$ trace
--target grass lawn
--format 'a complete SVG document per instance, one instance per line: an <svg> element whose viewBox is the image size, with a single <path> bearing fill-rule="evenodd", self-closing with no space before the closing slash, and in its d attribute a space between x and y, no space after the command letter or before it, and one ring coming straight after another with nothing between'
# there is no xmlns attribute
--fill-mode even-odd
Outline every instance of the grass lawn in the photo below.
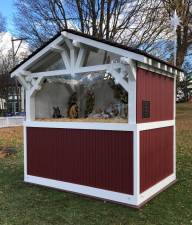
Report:
<svg viewBox="0 0 192 225"><path fill-rule="evenodd" d="M42 187L35 186L23 183L23 157L22 134L22 128L8 128L0 129L0 147L7 146L16 146L18 151L17 154L0 160L0 225L62 225L66 224L75 225L102 225L106 224L115 225L186 225L192 225L192 104L187 104L181 103L177 105L177 174L178 182L167 190L156 197L143 208L138 210L123 206L87 198L72 194Z"/></svg>

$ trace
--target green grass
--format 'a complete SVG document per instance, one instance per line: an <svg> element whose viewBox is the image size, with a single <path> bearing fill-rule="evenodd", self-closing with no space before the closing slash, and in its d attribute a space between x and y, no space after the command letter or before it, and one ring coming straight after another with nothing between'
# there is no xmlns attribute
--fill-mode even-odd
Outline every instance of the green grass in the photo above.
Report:
<svg viewBox="0 0 192 225"><path fill-rule="evenodd" d="M188 225L192 224L192 104L183 104L177 104L177 174L178 182L167 190L159 195L151 201L143 208L138 210L123 206L78 196L78 195L58 191L42 187L35 186L23 183L23 154L21 140L21 130L13 130L11 134L9 129L3 129L0 133L0 146L8 145L17 147L18 151L16 155L4 159L0 159L0 224L5 225L62 225L66 224L83 225L104 225L108 224L115 225Z"/></svg>

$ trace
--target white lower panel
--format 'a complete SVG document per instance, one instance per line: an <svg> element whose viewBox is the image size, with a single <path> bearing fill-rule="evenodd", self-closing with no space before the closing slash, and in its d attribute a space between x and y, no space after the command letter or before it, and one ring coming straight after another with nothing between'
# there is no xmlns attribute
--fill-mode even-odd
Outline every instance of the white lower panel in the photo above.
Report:
<svg viewBox="0 0 192 225"><path fill-rule="evenodd" d="M139 201L138 203L139 205L148 200L159 192L165 188L171 183L176 180L176 178L175 174L173 174L169 176L164 179L155 185L148 189L142 193L141 193L139 197Z"/></svg>
<svg viewBox="0 0 192 225"><path fill-rule="evenodd" d="M92 187L65 182L39 177L28 175L25 178L25 182L41 185L49 187L63 190L73 192L95 197L108 200L117 202L130 205L136 206L136 201L134 197L134 196L126 194L120 193L102 189Z"/></svg>
<svg viewBox="0 0 192 225"><path fill-rule="evenodd" d="M136 197L131 195L120 193L102 189L87 186L75 184L67 182L58 181L56 180L39 177L29 175L25 176L25 182L27 182L31 183L45 186L62 190L68 191L85 195L94 197L108 200L124 204L131 205L136 207L149 200L158 193L171 183L176 179L175 175L173 174L166 178L147 190Z"/></svg>

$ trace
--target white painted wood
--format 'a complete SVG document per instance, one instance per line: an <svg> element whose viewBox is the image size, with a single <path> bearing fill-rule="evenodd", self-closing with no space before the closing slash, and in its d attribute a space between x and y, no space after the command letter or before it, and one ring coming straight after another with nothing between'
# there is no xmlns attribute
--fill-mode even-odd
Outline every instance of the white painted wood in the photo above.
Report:
<svg viewBox="0 0 192 225"><path fill-rule="evenodd" d="M65 69L63 70L58 70L50 71L40 72L36 72L31 74L31 78L47 77L59 76L66 75L70 75L71 71L70 69Z"/></svg>
<svg viewBox="0 0 192 225"><path fill-rule="evenodd" d="M136 70L137 66L136 68L136 63L132 61L134 60L129 60L128 71L128 73L131 77L131 79L136 80L137 68Z"/></svg>
<svg viewBox="0 0 192 225"><path fill-rule="evenodd" d="M30 90L26 90L26 119L27 121L34 120L35 118L35 97L30 95L30 93L31 95Z"/></svg>
<svg viewBox="0 0 192 225"><path fill-rule="evenodd" d="M79 51L77 59L75 66L76 69L83 66L85 59L87 51L85 48L80 48Z"/></svg>
<svg viewBox="0 0 192 225"><path fill-rule="evenodd" d="M76 50L74 46L71 41L72 40L70 40L66 38L64 38L66 44L69 49L70 55L69 60L70 64L69 62L70 65L71 73L72 76L75 76L75 64L77 59L77 55Z"/></svg>
<svg viewBox="0 0 192 225"><path fill-rule="evenodd" d="M167 186L176 180L175 174L172 174L161 181L144 192L140 194L139 199L138 205L139 204L141 204L149 199L159 192Z"/></svg>
<svg viewBox="0 0 192 225"><path fill-rule="evenodd" d="M140 187L140 132L136 129L133 134L133 175L134 173L133 180L134 194L136 201L136 205L140 204L139 203Z"/></svg>
<svg viewBox="0 0 192 225"><path fill-rule="evenodd" d="M102 189L86 186L77 184L50 179L39 177L28 175L25 178L25 182L41 185L58 189L72 192L95 197L108 200L126 204L135 205L135 200L134 196L117 192Z"/></svg>
<svg viewBox="0 0 192 225"><path fill-rule="evenodd" d="M128 71L129 78L130 77L132 78L130 79L135 79L136 81L136 77L137 69L136 62L133 60L129 58L123 57L121 57L120 60L122 64L126 65L126 71Z"/></svg>
<svg viewBox="0 0 192 225"><path fill-rule="evenodd" d="M52 51L60 53L64 51L65 49L57 45L58 46L51 46L50 48Z"/></svg>
<svg viewBox="0 0 192 225"><path fill-rule="evenodd" d="M153 62L151 58L148 58L148 64L152 66Z"/></svg>
<svg viewBox="0 0 192 225"><path fill-rule="evenodd" d="M51 51L51 46L57 45L63 41L63 37L61 36L60 36L57 38L52 42L48 45L33 56L20 66L12 73L11 74L12 77L20 73L22 73L22 71L26 69L26 71L28 67L34 63L38 61L39 61L39 59L45 55L50 51Z"/></svg>
<svg viewBox="0 0 192 225"><path fill-rule="evenodd" d="M19 73L23 76L26 77L30 75L31 73L32 72L25 70L23 70Z"/></svg>
<svg viewBox="0 0 192 225"><path fill-rule="evenodd" d="M72 43L73 46L79 48L81 48L82 47L80 43L77 41L73 40Z"/></svg>
<svg viewBox="0 0 192 225"><path fill-rule="evenodd" d="M129 124L136 124L136 81L132 79L129 78L128 83L128 120Z"/></svg>
<svg viewBox="0 0 192 225"><path fill-rule="evenodd" d="M173 138L173 169L175 175L176 173L176 124L174 123L173 134L174 135ZM175 122L176 118L176 76L174 79L174 84L173 93L174 91L173 96L173 112L174 122Z"/></svg>
<svg viewBox="0 0 192 225"><path fill-rule="evenodd" d="M60 36L51 43L44 48L28 60L18 68L10 75L12 76L16 76L24 70L28 68L31 64L33 64L49 51L56 50L61 51L61 48L58 48L58 45L63 41L63 37L65 37L65 41L68 46L70 50L70 54L73 55L74 44L72 43L78 43L79 47L80 43L85 45L86 46L90 46L93 48L103 49L103 50L114 53L121 56L127 57L134 60L150 65L151 68L155 68L153 67L153 63L151 64L152 59L136 53L116 47L94 40L77 35L73 34L69 32L62 32L62 35ZM66 58L66 54L63 53L62 56L64 60L66 63L66 68L69 68L69 64L67 59ZM181 73L180 72L174 69L173 72L177 73ZM165 70L162 72L166 72L168 73L169 72ZM72 61L73 60L73 56L72 58L70 57ZM71 40L73 41L71 43L70 39ZM169 74L164 74L167 75Z"/></svg>
<svg viewBox="0 0 192 225"><path fill-rule="evenodd" d="M65 38L68 38L84 44L88 46L97 47L98 49L102 49L106 51L114 53L118 55L131 58L138 61L144 62L144 56L133 52L129 51L116 47L94 40L77 35L63 31L62 34Z"/></svg>
<svg viewBox="0 0 192 225"><path fill-rule="evenodd" d="M125 81L123 77L125 76L121 73L116 72L118 71L112 70L110 71L109 69L110 74L114 77L116 82L120 84L127 92L128 90L128 83Z"/></svg>
<svg viewBox="0 0 192 225"><path fill-rule="evenodd" d="M26 76L25 78L26 82L31 82L33 78L29 75L30 76Z"/></svg>
<svg viewBox="0 0 192 225"><path fill-rule="evenodd" d="M61 52L61 56L63 60L63 62L67 70L70 70L70 66L71 68L70 64L70 60L68 54L66 50L64 50Z"/></svg>
<svg viewBox="0 0 192 225"><path fill-rule="evenodd" d="M137 127L139 131L148 130L159 128L174 126L175 125L175 121L173 120L164 120L166 121L162 121L150 122L137 124Z"/></svg>
<svg viewBox="0 0 192 225"><path fill-rule="evenodd" d="M67 38L64 38L64 40L66 44L69 49L73 49L74 47L71 40Z"/></svg>
<svg viewBox="0 0 192 225"><path fill-rule="evenodd" d="M70 49L70 60L71 74L74 78L75 75L75 65L77 58L77 56L75 48L73 47L74 48Z"/></svg>
<svg viewBox="0 0 192 225"><path fill-rule="evenodd" d="M30 90L30 97L34 96L36 92L37 91L41 89L41 85L44 79L44 77L38 77L36 81L35 82L35 83L31 89Z"/></svg>
<svg viewBox="0 0 192 225"><path fill-rule="evenodd" d="M80 129L103 130L108 130L125 131L133 131L136 129L136 125L132 125L125 123L107 123L89 122L58 122L32 121L27 120L25 123L25 126L30 127L36 127L55 128L63 128L76 129Z"/></svg>
<svg viewBox="0 0 192 225"><path fill-rule="evenodd" d="M168 71L163 70L156 67L152 67L149 65L141 63L137 63L137 67L150 71L155 73L163 75L169 77L173 78L175 75L175 74Z"/></svg>
<svg viewBox="0 0 192 225"><path fill-rule="evenodd" d="M18 75L20 76L17 76L17 79L19 82L25 89L26 90L30 88L30 86L26 81L22 75Z"/></svg>
<svg viewBox="0 0 192 225"><path fill-rule="evenodd" d="M128 73L129 73L128 78L128 119L130 124L136 124L136 99L137 95L136 90L136 83L137 71L135 62L131 61L133 60L128 60L129 64L129 68Z"/></svg>
<svg viewBox="0 0 192 225"><path fill-rule="evenodd" d="M26 126L33 127L37 127L56 128L63 128L80 129L84 129L103 130L110 130L129 131L133 131L138 130L138 131L155 129L157 128L161 128L165 127L174 126L175 122L174 120L165 121L155 122L143 123L139 124L119 123L108 123L88 122L60 122L36 121L31 121L27 120L25 123Z"/></svg>
<svg viewBox="0 0 192 225"><path fill-rule="evenodd" d="M164 64L151 59L149 57L145 57L144 62L145 63L140 62L138 66L144 69L146 69L150 71L158 73L163 75L172 77L177 75L181 73L182 74L184 73L182 72L178 69L174 68L174 66L168 66L168 65L164 63ZM153 63L154 62L156 63Z"/></svg>
<svg viewBox="0 0 192 225"><path fill-rule="evenodd" d="M23 126L23 131L24 145L24 181L26 179L27 175L27 130L26 126Z"/></svg>
<svg viewBox="0 0 192 225"><path fill-rule="evenodd" d="M45 77L54 76L70 75L71 73L71 69L65 69L63 70L59 70L49 71L41 72L31 73L31 78ZM80 67L74 70L75 74L91 72L101 71L110 70L111 66L111 64L103 64L101 65L97 65L84 67ZM123 66L119 63L114 63L113 67L114 69L119 68L120 68Z"/></svg>
<svg viewBox="0 0 192 225"><path fill-rule="evenodd" d="M110 71L112 67L112 69L117 69L122 68L122 64L118 63L114 63L112 64L107 64L97 65L91 66L81 67L76 70L75 69L75 73L85 73L90 72L103 71L107 70Z"/></svg>
<svg viewBox="0 0 192 225"><path fill-rule="evenodd" d="M14 116L10 117L0 117L0 128L9 127L22 126L25 120L25 117L21 116Z"/></svg>

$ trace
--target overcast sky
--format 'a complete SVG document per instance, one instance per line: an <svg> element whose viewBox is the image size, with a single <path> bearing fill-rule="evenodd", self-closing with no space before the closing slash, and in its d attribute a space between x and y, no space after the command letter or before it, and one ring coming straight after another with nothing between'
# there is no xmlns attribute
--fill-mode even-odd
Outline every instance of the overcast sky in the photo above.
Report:
<svg viewBox="0 0 192 225"><path fill-rule="evenodd" d="M5 18L6 18L7 26L8 31L13 32L14 30L13 20L14 6L13 7L14 0L0 0L0 11Z"/></svg>

